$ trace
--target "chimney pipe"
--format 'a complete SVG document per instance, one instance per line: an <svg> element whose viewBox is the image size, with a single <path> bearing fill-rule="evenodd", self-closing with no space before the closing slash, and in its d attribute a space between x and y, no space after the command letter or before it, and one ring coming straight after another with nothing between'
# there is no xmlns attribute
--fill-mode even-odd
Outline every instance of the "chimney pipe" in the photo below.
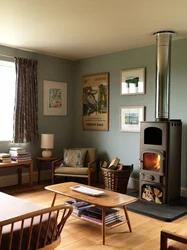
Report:
<svg viewBox="0 0 187 250"><path fill-rule="evenodd" d="M155 115L156 121L162 121L167 120L169 119L169 115L170 91L170 72L171 50L171 41L172 35L176 34L172 31L160 31L155 33L152 35L156 35L157 56L156 57L156 90L155 107L156 107L155 111Z"/></svg>

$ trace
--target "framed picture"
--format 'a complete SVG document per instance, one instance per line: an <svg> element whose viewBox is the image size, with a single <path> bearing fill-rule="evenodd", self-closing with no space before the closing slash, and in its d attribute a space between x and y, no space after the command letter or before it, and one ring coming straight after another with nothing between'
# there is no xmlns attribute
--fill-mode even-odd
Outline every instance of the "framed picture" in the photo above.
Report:
<svg viewBox="0 0 187 250"><path fill-rule="evenodd" d="M140 132L140 122L143 121L144 121L144 111L145 107L143 106L123 106L121 107L120 108L120 131L129 132Z"/></svg>
<svg viewBox="0 0 187 250"><path fill-rule="evenodd" d="M49 116L66 116L67 114L67 83L62 82L48 81L44 80L44 115Z"/></svg>
<svg viewBox="0 0 187 250"><path fill-rule="evenodd" d="M123 70L121 72L121 95L132 95L145 94L145 68L135 68L137 69Z"/></svg>
<svg viewBox="0 0 187 250"><path fill-rule="evenodd" d="M108 103L109 97L108 99L109 83L109 73L102 73L100 74L84 76L83 79L83 107L82 105L83 113L82 117L83 121L83 130L87 130L106 131L108 130Z"/></svg>

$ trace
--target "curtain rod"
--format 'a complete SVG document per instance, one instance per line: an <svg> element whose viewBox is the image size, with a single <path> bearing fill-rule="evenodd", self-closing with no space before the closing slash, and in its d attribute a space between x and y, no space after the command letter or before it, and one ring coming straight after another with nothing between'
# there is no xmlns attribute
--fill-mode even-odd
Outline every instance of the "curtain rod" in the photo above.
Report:
<svg viewBox="0 0 187 250"><path fill-rule="evenodd" d="M0 56L1 56L14 59L15 57L2 54L0 54Z"/></svg>

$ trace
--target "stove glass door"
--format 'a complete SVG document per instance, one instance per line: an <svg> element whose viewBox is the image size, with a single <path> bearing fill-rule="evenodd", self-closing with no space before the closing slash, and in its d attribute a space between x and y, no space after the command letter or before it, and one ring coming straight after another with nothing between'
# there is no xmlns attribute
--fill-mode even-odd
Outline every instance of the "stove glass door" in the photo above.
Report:
<svg viewBox="0 0 187 250"><path fill-rule="evenodd" d="M144 152L143 155L143 169L146 170L152 171L159 172L161 167L161 154L154 152Z"/></svg>

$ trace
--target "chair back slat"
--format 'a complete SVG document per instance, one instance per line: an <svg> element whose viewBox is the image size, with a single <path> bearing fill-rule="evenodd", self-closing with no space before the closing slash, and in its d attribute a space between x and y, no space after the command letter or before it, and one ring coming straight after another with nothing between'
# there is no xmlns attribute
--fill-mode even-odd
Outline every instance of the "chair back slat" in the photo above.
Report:
<svg viewBox="0 0 187 250"><path fill-rule="evenodd" d="M19 243L18 250L21 250L22 242L23 234L24 220L22 220L21 225L20 236Z"/></svg>
<svg viewBox="0 0 187 250"><path fill-rule="evenodd" d="M13 233L14 225L14 221L11 225L10 237L9 235L10 239L9 237L9 245L8 250L11 250L12 246Z"/></svg>
<svg viewBox="0 0 187 250"><path fill-rule="evenodd" d="M36 250L38 248L41 231L42 225L43 213L42 215L41 213L40 220L38 227L38 232L36 244Z"/></svg>
<svg viewBox="0 0 187 250"><path fill-rule="evenodd" d="M32 238L33 226L34 216L33 216L30 223L29 231L28 244L27 250L31 249L30 248L31 238Z"/></svg>
<svg viewBox="0 0 187 250"><path fill-rule="evenodd" d="M46 245L48 234L49 236L49 227L51 216L51 211L48 216L47 224L46 229L45 237L44 241L44 245Z"/></svg>
<svg viewBox="0 0 187 250"><path fill-rule="evenodd" d="M0 227L0 244L1 246L2 236L2 227Z"/></svg>
<svg viewBox="0 0 187 250"><path fill-rule="evenodd" d="M55 233L57 230L56 231L57 227L59 212L61 210L58 210L55 215L55 220L52 232L50 243L54 241L53 240L57 238L57 233L55 236Z"/></svg>
<svg viewBox="0 0 187 250"><path fill-rule="evenodd" d="M68 217L71 215L72 211L64 209L62 213L62 216L63 220L62 218L58 225L57 237L58 236L60 236L62 230Z"/></svg>

